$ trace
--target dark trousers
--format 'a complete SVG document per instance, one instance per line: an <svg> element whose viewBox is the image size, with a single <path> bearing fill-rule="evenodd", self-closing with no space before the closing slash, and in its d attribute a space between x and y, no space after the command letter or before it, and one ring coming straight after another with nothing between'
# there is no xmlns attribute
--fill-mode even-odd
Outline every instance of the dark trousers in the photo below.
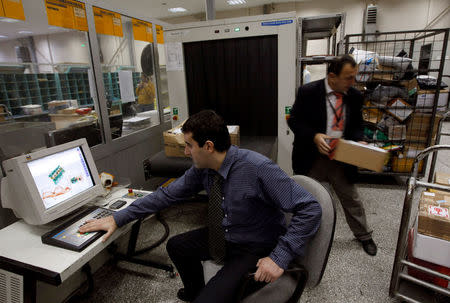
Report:
<svg viewBox="0 0 450 303"><path fill-rule="evenodd" d="M259 259L269 255L274 247L258 247L227 242L226 245L226 254L224 265L214 277L205 285L204 280L203 270L201 262L207 260L211 259L208 248L208 228L202 228L182 234L170 238L167 244L167 251L172 261L176 267L179 273L184 285L186 293L191 297L196 298L193 302L198 303L208 303L212 302L219 303L235 303L244 279L247 273L256 271L256 264ZM254 282L249 285L249 290L246 295L265 285L265 283L258 283Z"/></svg>
<svg viewBox="0 0 450 303"><path fill-rule="evenodd" d="M346 220L355 237L361 241L372 239L372 231L368 226L366 217L364 207L356 188L355 185L350 182L345 174L343 163L337 161L331 160L324 156L319 156L314 163L312 168L308 175L320 182L328 182L336 193L343 208Z"/></svg>

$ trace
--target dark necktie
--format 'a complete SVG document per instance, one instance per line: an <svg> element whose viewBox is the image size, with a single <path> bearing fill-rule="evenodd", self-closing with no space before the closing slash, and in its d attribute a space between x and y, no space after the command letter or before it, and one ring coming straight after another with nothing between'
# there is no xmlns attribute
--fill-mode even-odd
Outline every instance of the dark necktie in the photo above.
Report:
<svg viewBox="0 0 450 303"><path fill-rule="evenodd" d="M215 174L213 178L213 183L210 189L209 197L208 212L209 243L209 250L212 257L215 262L220 264L224 262L223 261L225 256L225 236L222 225L222 222L224 215L223 211L221 207L222 199L222 184L223 178L219 174Z"/></svg>

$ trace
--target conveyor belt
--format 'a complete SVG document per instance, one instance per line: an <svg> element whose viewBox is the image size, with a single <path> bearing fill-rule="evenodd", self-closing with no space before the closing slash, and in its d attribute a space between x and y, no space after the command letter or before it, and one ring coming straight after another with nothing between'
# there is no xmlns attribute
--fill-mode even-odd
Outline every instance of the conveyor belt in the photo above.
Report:
<svg viewBox="0 0 450 303"><path fill-rule="evenodd" d="M192 166L192 161L190 158L174 157L166 157L164 150L159 152L150 159L150 173L152 176L159 177L176 178L181 176L188 169ZM241 136L240 140L241 142L241 148L252 150L262 154L276 162L277 150L277 137L269 136Z"/></svg>

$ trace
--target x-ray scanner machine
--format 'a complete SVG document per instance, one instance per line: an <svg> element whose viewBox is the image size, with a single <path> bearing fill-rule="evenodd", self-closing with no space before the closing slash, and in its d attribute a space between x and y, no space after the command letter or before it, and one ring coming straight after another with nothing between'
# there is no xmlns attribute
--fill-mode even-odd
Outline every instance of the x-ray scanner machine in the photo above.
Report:
<svg viewBox="0 0 450 303"><path fill-rule="evenodd" d="M241 136L248 136L253 138L273 136L277 152L277 162L288 174L292 174L291 163L291 155L293 136L287 127L286 117L295 99L296 89L296 61L297 25L295 13L275 14L181 24L165 29L166 64L170 105L172 109L172 126L177 126L189 116L203 109L213 109L221 115L229 125L240 124Z"/></svg>

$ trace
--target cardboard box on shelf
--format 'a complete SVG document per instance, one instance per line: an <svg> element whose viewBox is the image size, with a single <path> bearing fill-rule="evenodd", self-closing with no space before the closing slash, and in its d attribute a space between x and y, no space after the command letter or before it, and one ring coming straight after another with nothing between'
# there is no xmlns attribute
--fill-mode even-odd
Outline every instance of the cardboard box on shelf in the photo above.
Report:
<svg viewBox="0 0 450 303"><path fill-rule="evenodd" d="M406 126L404 125L390 125L392 126L388 126L388 136L389 140L405 140L406 138Z"/></svg>
<svg viewBox="0 0 450 303"><path fill-rule="evenodd" d="M76 114L49 114L51 121L55 123L55 127L56 129L60 129L68 127L72 124L78 121L82 118L80 115Z"/></svg>
<svg viewBox="0 0 450 303"><path fill-rule="evenodd" d="M376 124L380 121L383 115L383 111L381 109L377 108L363 108L362 111L362 115L364 120L371 123ZM374 107L376 106L369 101L367 100L364 101L364 106L369 107Z"/></svg>
<svg viewBox="0 0 450 303"><path fill-rule="evenodd" d="M339 139L337 143L336 147L330 156L331 159L357 166L358 167L367 169L379 172L383 171L384 162L388 154L387 151L380 148L369 145L362 144L354 141Z"/></svg>
<svg viewBox="0 0 450 303"><path fill-rule="evenodd" d="M436 90L419 90L417 93L417 98L416 107L417 111L424 112L432 112L432 107L434 103L435 91ZM449 90L440 90L438 98L437 111L446 111L447 107ZM429 108L424 108L424 107L428 107Z"/></svg>
<svg viewBox="0 0 450 303"><path fill-rule="evenodd" d="M441 172L437 171L435 174L435 183L443 185L450 186L450 173Z"/></svg>
<svg viewBox="0 0 450 303"><path fill-rule="evenodd" d="M187 157L184 152L185 146L184 137L181 128L184 122L179 125L169 130L163 132L163 137L165 153L167 157Z"/></svg>
<svg viewBox="0 0 450 303"><path fill-rule="evenodd" d="M185 146L184 137L181 128L184 122L178 126L167 131L163 132L164 147L166 156L171 157L187 157L184 152ZM240 129L239 125L229 125L228 128L230 135L231 144L240 145Z"/></svg>
<svg viewBox="0 0 450 303"><path fill-rule="evenodd" d="M386 111L391 115L397 119L402 122L407 118L413 113L413 109L412 108L407 102L400 98L395 98L388 102L387 105Z"/></svg>
<svg viewBox="0 0 450 303"><path fill-rule="evenodd" d="M435 171L435 179L434 183L450 187L450 173L441 172L437 171L436 173ZM445 191L433 189L429 189L430 192L433 192L441 194L450 196L450 191Z"/></svg>
<svg viewBox="0 0 450 303"><path fill-rule="evenodd" d="M392 164L391 162L393 172L406 173L411 173L413 168L414 160L414 158L398 157L400 156L393 156L392 159ZM419 162L418 168L418 172L421 173L423 170L423 160Z"/></svg>
<svg viewBox="0 0 450 303"><path fill-rule="evenodd" d="M76 99L72 99L74 100L56 100L48 102L48 112L51 114L59 114L62 113L58 111L71 107L76 108L78 108L78 103Z"/></svg>
<svg viewBox="0 0 450 303"><path fill-rule="evenodd" d="M400 81L400 85L404 86L407 90L408 91L408 95L412 95L417 92L418 88L418 84L416 78L414 78L410 80L404 80Z"/></svg>
<svg viewBox="0 0 450 303"><path fill-rule="evenodd" d="M419 202L418 225L418 233L432 237L450 241L450 193L446 195L432 192L423 192Z"/></svg>
<svg viewBox="0 0 450 303"><path fill-rule="evenodd" d="M230 136L231 144L239 146L240 144L240 129L239 125L229 125L227 126Z"/></svg>
<svg viewBox="0 0 450 303"><path fill-rule="evenodd" d="M409 140L421 141L425 142L427 140L430 129L432 115L427 113L412 113L406 123L407 132L406 130L406 139ZM436 135L437 129L442 115L437 114L435 118L434 124L432 130L432 139L434 139Z"/></svg>

